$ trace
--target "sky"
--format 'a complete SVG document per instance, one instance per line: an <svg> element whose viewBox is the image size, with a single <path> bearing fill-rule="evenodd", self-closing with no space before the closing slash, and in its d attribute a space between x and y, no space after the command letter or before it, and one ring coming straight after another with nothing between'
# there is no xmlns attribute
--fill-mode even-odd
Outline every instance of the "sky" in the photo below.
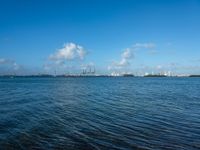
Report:
<svg viewBox="0 0 200 150"><path fill-rule="evenodd" d="M175 74L200 74L200 0L102 0L7 0L0 0L0 74L34 74L43 73L54 74L55 70L58 74L73 73L81 73L83 69L95 68L97 74L126 73L143 74L148 73L171 72Z"/></svg>

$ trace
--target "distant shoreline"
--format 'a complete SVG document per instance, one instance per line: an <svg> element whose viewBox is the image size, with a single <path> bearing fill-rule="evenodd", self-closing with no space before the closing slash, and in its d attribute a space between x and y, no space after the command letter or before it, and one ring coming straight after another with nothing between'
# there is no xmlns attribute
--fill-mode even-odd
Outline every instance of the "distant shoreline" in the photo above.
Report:
<svg viewBox="0 0 200 150"><path fill-rule="evenodd" d="M196 75L182 76L172 76L158 75L154 75L138 76L125 76L121 75L121 76L103 75L59 75L55 76L51 75L1 75L0 78L81 78L98 77L108 77L113 78L117 77L132 78L139 78L137 77L142 78L142 77L147 78L189 78L187 77L192 78L196 78L200 77L200 75Z"/></svg>

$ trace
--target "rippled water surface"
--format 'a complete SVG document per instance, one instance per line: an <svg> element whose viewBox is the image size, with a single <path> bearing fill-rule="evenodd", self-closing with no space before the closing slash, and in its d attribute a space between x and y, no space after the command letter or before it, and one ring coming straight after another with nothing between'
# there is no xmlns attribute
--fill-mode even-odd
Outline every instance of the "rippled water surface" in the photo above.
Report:
<svg viewBox="0 0 200 150"><path fill-rule="evenodd" d="M129 149L176 149L195 150L200 149L200 78L134 78L118 77L114 78L104 77L90 77L86 78L15 78L11 79L1 78L0 81L0 149L82 149L120 149L124 150Z"/></svg>

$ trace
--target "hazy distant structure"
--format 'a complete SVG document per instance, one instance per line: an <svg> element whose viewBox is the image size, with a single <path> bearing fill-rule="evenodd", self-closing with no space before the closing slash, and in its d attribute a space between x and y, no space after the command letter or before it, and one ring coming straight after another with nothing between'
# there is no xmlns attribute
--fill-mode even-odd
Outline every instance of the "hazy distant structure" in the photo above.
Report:
<svg viewBox="0 0 200 150"><path fill-rule="evenodd" d="M171 71L164 71L155 73L154 72L150 73L147 72L143 75L145 76L149 76L147 77L152 76L163 76L170 77L177 76ZM184 74L184 76L185 76L185 75Z"/></svg>
<svg viewBox="0 0 200 150"><path fill-rule="evenodd" d="M87 67L82 70L82 74L85 75L94 75L96 72L94 65L93 67L91 66L89 66Z"/></svg>

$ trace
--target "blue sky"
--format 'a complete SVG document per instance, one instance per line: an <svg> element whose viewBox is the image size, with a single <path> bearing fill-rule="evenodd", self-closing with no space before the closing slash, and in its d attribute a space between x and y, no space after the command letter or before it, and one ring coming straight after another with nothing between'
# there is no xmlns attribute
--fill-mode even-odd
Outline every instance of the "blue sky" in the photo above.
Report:
<svg viewBox="0 0 200 150"><path fill-rule="evenodd" d="M200 51L199 47L200 35L200 0L108 0L18 0L0 0L0 74L16 73L21 74L44 73L53 73L55 69L60 73L77 73L88 66L95 66L98 73L127 72L138 73L171 71L177 74L200 74Z"/></svg>

